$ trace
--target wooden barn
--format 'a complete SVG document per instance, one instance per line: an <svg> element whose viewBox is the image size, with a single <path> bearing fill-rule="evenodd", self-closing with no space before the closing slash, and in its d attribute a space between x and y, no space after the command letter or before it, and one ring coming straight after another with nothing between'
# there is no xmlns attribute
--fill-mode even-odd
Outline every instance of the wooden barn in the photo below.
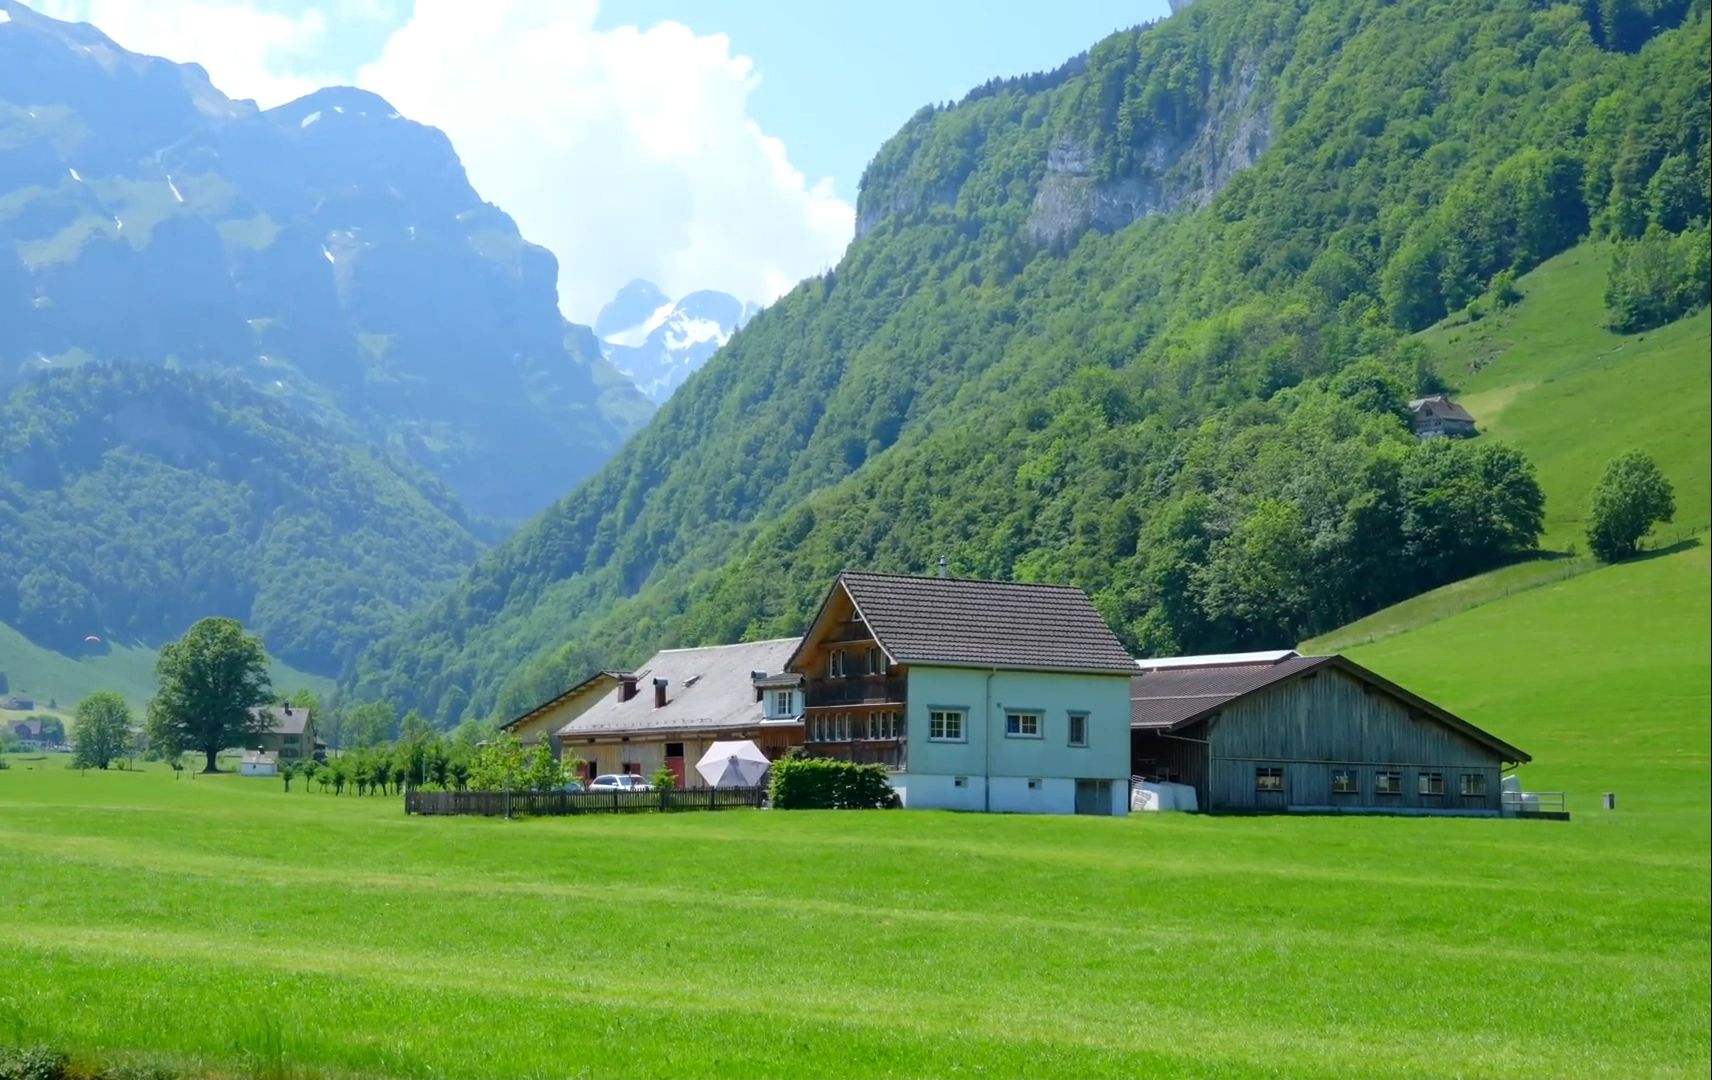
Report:
<svg viewBox="0 0 1712 1080"><path fill-rule="evenodd" d="M1132 775L1192 785L1202 810L1247 812L1294 811L1498 815L1504 772L1531 759L1525 752L1343 657L1282 655L1183 658L1143 663L1131 687Z"/></svg>

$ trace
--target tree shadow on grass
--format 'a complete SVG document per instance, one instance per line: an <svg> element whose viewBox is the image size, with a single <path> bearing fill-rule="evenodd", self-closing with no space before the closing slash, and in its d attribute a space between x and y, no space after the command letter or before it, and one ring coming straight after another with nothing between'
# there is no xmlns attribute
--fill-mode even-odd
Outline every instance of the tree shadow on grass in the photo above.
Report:
<svg viewBox="0 0 1712 1080"><path fill-rule="evenodd" d="M1699 547L1702 543L1702 536L1697 534L1682 539L1663 547L1645 549L1621 561L1623 563L1636 563L1673 555Z"/></svg>

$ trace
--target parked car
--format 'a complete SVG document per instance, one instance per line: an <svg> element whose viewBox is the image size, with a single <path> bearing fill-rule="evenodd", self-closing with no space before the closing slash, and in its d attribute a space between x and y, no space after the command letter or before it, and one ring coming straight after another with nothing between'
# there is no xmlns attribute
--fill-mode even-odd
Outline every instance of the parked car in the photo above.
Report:
<svg viewBox="0 0 1712 1080"><path fill-rule="evenodd" d="M650 785L644 777L631 774L604 774L596 777L587 790L596 792L611 791L650 791Z"/></svg>
<svg viewBox="0 0 1712 1080"><path fill-rule="evenodd" d="M562 790L566 793L583 793L585 789L584 785L579 781L575 780L569 780L563 786Z"/></svg>

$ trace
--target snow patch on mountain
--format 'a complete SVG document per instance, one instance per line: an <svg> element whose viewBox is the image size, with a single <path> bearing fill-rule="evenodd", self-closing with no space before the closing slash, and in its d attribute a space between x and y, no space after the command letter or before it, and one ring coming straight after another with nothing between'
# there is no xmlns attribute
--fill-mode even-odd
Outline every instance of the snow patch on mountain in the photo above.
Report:
<svg viewBox="0 0 1712 1080"><path fill-rule="evenodd" d="M757 305L744 303L725 293L698 291L674 301L649 282L639 280L629 283L601 312L594 325L606 357L656 403L664 402L759 310Z"/></svg>

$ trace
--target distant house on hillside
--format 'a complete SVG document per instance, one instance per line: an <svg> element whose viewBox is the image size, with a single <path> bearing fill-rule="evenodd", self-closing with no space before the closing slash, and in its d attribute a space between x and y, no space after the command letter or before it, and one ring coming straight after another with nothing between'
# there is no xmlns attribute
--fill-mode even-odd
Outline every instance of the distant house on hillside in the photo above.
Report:
<svg viewBox="0 0 1712 1080"><path fill-rule="evenodd" d="M291 762L308 758L325 749L325 744L317 741L313 711L302 707L282 704L259 707L251 711L258 716L266 715L272 721L269 729L255 740L259 749L271 755L280 762Z"/></svg>
<svg viewBox="0 0 1712 1080"><path fill-rule="evenodd" d="M12 734L16 739L22 749L29 750L41 749L50 744L51 740L44 738L42 721L37 720L13 721L9 726Z"/></svg>
<svg viewBox="0 0 1712 1080"><path fill-rule="evenodd" d="M1144 661L1131 683L1131 770L1134 775L1193 786L1201 809L1217 811L1333 811L1426 814L1497 815L1501 810L1504 772L1531 759L1525 752L1341 656L1303 656L1287 653Z"/></svg>
<svg viewBox="0 0 1712 1080"><path fill-rule="evenodd" d="M1424 439L1447 437L1470 437L1477 434L1475 420L1467 410L1452 401L1443 393L1409 401L1409 408L1413 416L1413 428L1417 438Z"/></svg>
<svg viewBox="0 0 1712 1080"><path fill-rule="evenodd" d="M848 572L839 576L784 670L803 676L806 696L805 749L812 754L889 765L893 783L906 807L1046 813L1122 814L1127 812L1128 690L1134 663L1080 588L1022 583Z"/></svg>
<svg viewBox="0 0 1712 1080"><path fill-rule="evenodd" d="M555 757L560 757L562 752L558 732L617 687L621 679L630 678L634 683L634 676L619 671L599 671L562 693L536 706L502 725L500 731L513 734L524 747L532 747L544 737L548 737Z"/></svg>
<svg viewBox="0 0 1712 1080"><path fill-rule="evenodd" d="M557 731L561 754L581 758L588 779L606 773L629 773L647 776L664 767L672 771L680 786L701 786L693 767L713 741L750 739L772 758L803 742L800 701L791 677L777 678L799 639L788 638L718 646L662 650L634 672L616 673L610 689Z"/></svg>
<svg viewBox="0 0 1712 1080"><path fill-rule="evenodd" d="M16 711L27 712L34 710L35 703L32 697L26 694L16 694L8 697L0 697L0 708Z"/></svg>

